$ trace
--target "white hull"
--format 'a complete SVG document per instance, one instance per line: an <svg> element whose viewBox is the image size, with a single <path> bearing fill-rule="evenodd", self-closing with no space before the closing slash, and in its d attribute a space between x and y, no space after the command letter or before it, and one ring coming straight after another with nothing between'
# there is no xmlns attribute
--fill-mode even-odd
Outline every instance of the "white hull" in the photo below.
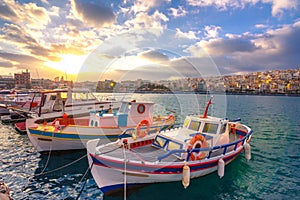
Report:
<svg viewBox="0 0 300 200"><path fill-rule="evenodd" d="M63 135L67 135L67 136L71 134L76 135L79 139L70 139L62 137L56 137L53 135L58 133L49 133L47 135L45 130L45 135L36 135L31 133L28 127L34 126L34 122L37 119L26 119L26 131L29 138L31 142L34 147L38 152L49 151L71 150L80 149L85 149L87 143L89 139L85 139L84 137L89 135L95 137L105 137L104 132L99 129L92 127L85 126L79 127L71 126L73 127L67 127L67 129ZM110 132L115 135L115 138L122 133L122 129L111 129ZM103 143L112 141L108 139L104 138L100 140Z"/></svg>
<svg viewBox="0 0 300 200"><path fill-rule="evenodd" d="M89 154L93 152L98 144L98 140L93 140L88 142L87 148L88 160L92 175L99 188L105 193L108 192L112 192L115 190L122 189L124 186L124 180L126 180L126 183L129 187L134 185L143 184L157 183L162 182L173 182L182 180L182 173L171 174L153 173L145 173L133 171L126 170L126 174L125 171L125 165L122 166L124 169L117 169L113 167L107 167L100 165L94 164L92 159ZM214 172L218 170L218 166L214 166L206 169L196 171L191 173L191 179L203 176ZM233 159L231 159L224 164L228 164L244 149L241 147L235 152L226 155L229 156L234 155ZM216 163L221 157L217 158L200 161L195 161L196 164L215 161ZM176 165L180 165L184 166L184 162L176 162ZM168 166L163 162L159 164L163 167ZM152 163L154 165L158 164Z"/></svg>

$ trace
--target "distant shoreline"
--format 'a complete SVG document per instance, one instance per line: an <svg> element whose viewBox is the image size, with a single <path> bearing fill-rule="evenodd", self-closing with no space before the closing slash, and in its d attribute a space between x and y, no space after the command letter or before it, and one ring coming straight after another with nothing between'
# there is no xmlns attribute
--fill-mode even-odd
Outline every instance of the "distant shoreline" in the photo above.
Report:
<svg viewBox="0 0 300 200"><path fill-rule="evenodd" d="M214 91L210 93L204 92L185 91L134 91L133 93L146 94L217 94L236 95L241 95L260 96L289 96L300 97L300 93L258 93L240 92L216 92ZM114 91L98 91L95 93L114 93ZM119 93L131 93L133 92L116 92Z"/></svg>

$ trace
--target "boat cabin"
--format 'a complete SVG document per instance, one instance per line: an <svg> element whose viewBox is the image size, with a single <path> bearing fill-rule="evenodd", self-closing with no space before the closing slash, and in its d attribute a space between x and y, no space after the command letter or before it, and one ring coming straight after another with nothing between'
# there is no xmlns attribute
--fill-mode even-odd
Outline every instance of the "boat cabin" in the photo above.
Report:
<svg viewBox="0 0 300 200"><path fill-rule="evenodd" d="M186 150L190 144L191 141L195 135L200 134L205 138L204 142L206 143L204 147L202 146L197 148L213 147L218 145L225 144L229 142L229 133L228 120L214 117L209 117L203 118L196 116L187 116L182 127L178 128L177 127L177 131L172 130L171 132L167 130L159 133L154 139L153 146L167 150L165 151L178 150ZM183 155L180 153L174 154L182 159Z"/></svg>
<svg viewBox="0 0 300 200"><path fill-rule="evenodd" d="M123 101L118 111L114 112L110 109L106 111L90 111L90 126L100 127L113 126L111 127L137 126L138 123L143 120L148 120L151 125L153 118L153 107L154 103L153 102L149 102Z"/></svg>
<svg viewBox="0 0 300 200"><path fill-rule="evenodd" d="M88 90L84 89L55 89L53 90L45 90L35 93L35 98L40 98L41 100L38 112L39 116L44 113L68 111L68 110L75 109L74 106L87 106L85 105L90 104L92 105L98 102L97 98Z"/></svg>

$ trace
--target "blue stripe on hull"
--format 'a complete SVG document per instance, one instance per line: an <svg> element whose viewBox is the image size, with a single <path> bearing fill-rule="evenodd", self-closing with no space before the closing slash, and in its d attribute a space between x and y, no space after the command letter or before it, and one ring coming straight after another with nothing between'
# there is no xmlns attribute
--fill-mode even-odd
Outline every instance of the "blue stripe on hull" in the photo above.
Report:
<svg viewBox="0 0 300 200"><path fill-rule="evenodd" d="M171 166L151 165L145 165L133 163L128 162L130 163L127 163L126 167L128 171L133 171L145 173L158 174L175 174L182 173L182 169L184 165L185 164L180 164L175 166ZM121 171L124 167L124 163L110 160L101 160L97 159L94 155L90 154L94 164L97 165L112 168L121 169ZM192 162L189 166L191 171L192 172L208 169L208 168L212 168L218 165L218 159L210 161L207 162L193 164ZM241 151L238 152L230 156L224 158L222 159L226 162L224 163L228 162L238 155Z"/></svg>
<svg viewBox="0 0 300 200"><path fill-rule="evenodd" d="M30 134L33 135L47 137L61 139L72 139L76 140L87 139L87 140L103 138L115 139L119 139L118 138L119 135L115 134L117 135L88 135L72 134L68 134L52 132L49 132L37 130L29 129Z"/></svg>

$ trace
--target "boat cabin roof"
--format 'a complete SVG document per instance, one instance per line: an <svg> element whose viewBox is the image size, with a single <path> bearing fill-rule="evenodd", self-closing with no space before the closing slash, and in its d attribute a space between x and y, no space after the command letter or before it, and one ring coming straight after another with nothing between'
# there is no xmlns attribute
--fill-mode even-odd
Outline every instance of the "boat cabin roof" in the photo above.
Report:
<svg viewBox="0 0 300 200"><path fill-rule="evenodd" d="M149 102L145 101L141 102L131 101L121 101L121 105L118 111L110 114L106 114L107 111L101 111L99 112L98 110L90 111L90 114L96 114L96 112L98 116L114 116L122 114L130 114L135 116L138 115L151 115L152 111L153 113L153 108L154 102Z"/></svg>
<svg viewBox="0 0 300 200"><path fill-rule="evenodd" d="M218 136L225 133L228 120L220 118L212 117L201 118L198 116L187 116L182 127L168 131L163 131L156 135L153 145L160 148L164 148L167 150L180 149L184 148L189 141L197 134L201 134L205 136L206 139L210 139Z"/></svg>
<svg viewBox="0 0 300 200"><path fill-rule="evenodd" d="M46 90L42 90L36 93L57 93L66 92L70 91L74 93L75 92L83 93L87 93L91 92L87 89L83 88L75 88L69 89L65 88L67 89L60 89Z"/></svg>

